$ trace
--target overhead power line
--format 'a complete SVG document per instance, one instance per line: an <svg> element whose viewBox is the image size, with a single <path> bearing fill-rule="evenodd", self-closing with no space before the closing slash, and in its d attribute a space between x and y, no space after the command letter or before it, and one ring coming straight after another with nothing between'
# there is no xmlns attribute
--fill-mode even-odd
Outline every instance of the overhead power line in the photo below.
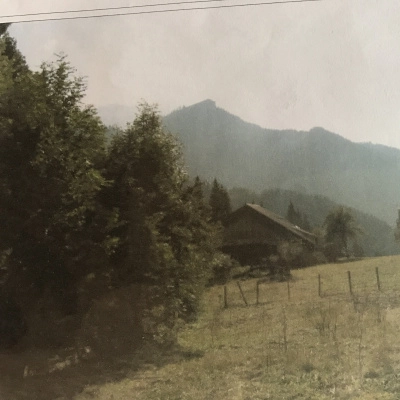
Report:
<svg viewBox="0 0 400 400"><path fill-rule="evenodd" d="M282 1L276 1L253 3L247 3L212 6L200 7L181 8L163 9L159 10L137 11L118 13L114 13L95 15L84 15L60 17L48 18L28 19L0 21L0 23L14 23L12 24L20 23L39 22L54 21L69 20L88 19L134 15L157 14L188 11L193 11L217 9L223 9L243 7L262 6L285 4L305 3L314 2L321 2L327 0L284 0ZM179 4L191 3L212 2L212 0L202 0L204 1L182 2ZM164 5L171 5L174 3L164 3ZM216 1L227 1L225 0L213 0ZM142 6L146 8L151 6ZM43 14L37 13L38 16ZM77 10L73 12L80 12ZM80 11L84 13L84 10Z"/></svg>
<svg viewBox="0 0 400 400"><path fill-rule="evenodd" d="M71 10L53 11L42 12L30 13L7 15L2 16L2 18L15 18L31 16L55 15L62 14L82 13L89 12L112 11L128 9L146 8L150 8L164 6L172 6L190 4L219 2L230 1L228 0L194 0L190 1L169 2L165 3L157 3L145 5L144 4L140 5L125 6L113 7L97 8L87 9Z"/></svg>

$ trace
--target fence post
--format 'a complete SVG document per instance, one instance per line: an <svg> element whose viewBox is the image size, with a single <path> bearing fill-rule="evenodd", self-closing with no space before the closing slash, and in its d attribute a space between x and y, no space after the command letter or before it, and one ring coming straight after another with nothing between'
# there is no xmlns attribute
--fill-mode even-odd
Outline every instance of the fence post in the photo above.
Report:
<svg viewBox="0 0 400 400"><path fill-rule="evenodd" d="M237 285L239 289L243 300L247 307L248 303L245 297L239 281L237 281Z"/></svg>
<svg viewBox="0 0 400 400"><path fill-rule="evenodd" d="M228 308L227 293L227 287L225 284L224 289L224 308Z"/></svg>
<svg viewBox="0 0 400 400"><path fill-rule="evenodd" d="M379 274L379 270L377 266L376 269L376 275L377 283L378 291L381 291L380 279Z"/></svg>
<svg viewBox="0 0 400 400"><path fill-rule="evenodd" d="M285 308L283 308L283 334L284 348L286 354L288 349L287 332L287 320Z"/></svg>
<svg viewBox="0 0 400 400"><path fill-rule="evenodd" d="M319 297L322 297L321 286L321 276L322 275L318 274L318 293Z"/></svg>
<svg viewBox="0 0 400 400"><path fill-rule="evenodd" d="M256 305L259 305L259 289L260 281L258 280L256 284Z"/></svg>
<svg viewBox="0 0 400 400"><path fill-rule="evenodd" d="M349 271L347 271L348 276L348 280L349 288L350 295L353 295L352 286L351 276L351 272Z"/></svg>

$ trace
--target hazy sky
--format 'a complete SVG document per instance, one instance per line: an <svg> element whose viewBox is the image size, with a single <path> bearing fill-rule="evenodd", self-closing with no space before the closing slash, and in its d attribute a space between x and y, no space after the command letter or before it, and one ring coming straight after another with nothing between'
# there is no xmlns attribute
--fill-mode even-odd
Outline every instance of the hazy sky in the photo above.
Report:
<svg viewBox="0 0 400 400"><path fill-rule="evenodd" d="M183 105L187 106L205 99L214 99L218 106L246 120L268 128L307 130L318 125L355 141L370 141L400 148L400 2L393 0L326 0L319 2L246 7L67 21L24 23L13 25L10 30L31 67L36 69L42 61L55 60L54 54L64 52L80 74L88 77L87 101L97 106L116 104L135 106L142 98L151 103L158 103L161 111L165 114ZM88 8L125 6L166 2L172 0L81 0L35 0L1 0L0 15ZM226 1L218 4L240 4L247 0ZM263 0L251 0L255 4Z"/></svg>

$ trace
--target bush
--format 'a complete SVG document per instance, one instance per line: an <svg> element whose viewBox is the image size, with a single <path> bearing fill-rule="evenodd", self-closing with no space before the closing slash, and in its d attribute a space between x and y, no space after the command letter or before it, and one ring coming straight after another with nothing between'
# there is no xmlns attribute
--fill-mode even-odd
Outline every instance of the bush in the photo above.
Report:
<svg viewBox="0 0 400 400"><path fill-rule="evenodd" d="M325 244L323 251L323 253L326 258L329 262L336 262L338 258L343 257L344 255L342 251L341 246L339 245L335 242L330 242Z"/></svg>
<svg viewBox="0 0 400 400"><path fill-rule="evenodd" d="M313 251L304 247L301 243L295 242L282 242L278 247L278 254L270 258L270 263L274 266L279 266L281 270L290 270L290 268L302 268L314 265L323 264L327 262L327 259L324 254L320 251Z"/></svg>
<svg viewBox="0 0 400 400"><path fill-rule="evenodd" d="M304 267L309 266L323 264L327 263L327 259L323 253L322 251L305 251L302 256L303 264L299 267L306 266Z"/></svg>
<svg viewBox="0 0 400 400"><path fill-rule="evenodd" d="M290 278L290 267L288 261L284 259L281 255L273 255L269 257L268 263L269 275L272 280L277 281L284 281Z"/></svg>
<svg viewBox="0 0 400 400"><path fill-rule="evenodd" d="M228 255L223 253L218 252L215 255L212 262L212 271L213 275L209 282L210 285L222 285L226 283L231 279L232 275L232 270L240 266L240 264L235 260Z"/></svg>

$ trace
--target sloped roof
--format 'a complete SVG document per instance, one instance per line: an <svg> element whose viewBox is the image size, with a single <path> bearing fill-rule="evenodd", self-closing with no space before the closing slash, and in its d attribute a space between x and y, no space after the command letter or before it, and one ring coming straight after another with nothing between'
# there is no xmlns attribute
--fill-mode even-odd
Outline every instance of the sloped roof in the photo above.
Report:
<svg viewBox="0 0 400 400"><path fill-rule="evenodd" d="M291 223L284 218L256 204L246 203L245 205L232 213L228 220L234 219L236 215L242 212L244 208L250 209L252 211L258 214L262 218L264 218L277 224L289 231L300 239L308 242L314 245L316 243L316 239L315 235L309 232L304 230L297 226Z"/></svg>

